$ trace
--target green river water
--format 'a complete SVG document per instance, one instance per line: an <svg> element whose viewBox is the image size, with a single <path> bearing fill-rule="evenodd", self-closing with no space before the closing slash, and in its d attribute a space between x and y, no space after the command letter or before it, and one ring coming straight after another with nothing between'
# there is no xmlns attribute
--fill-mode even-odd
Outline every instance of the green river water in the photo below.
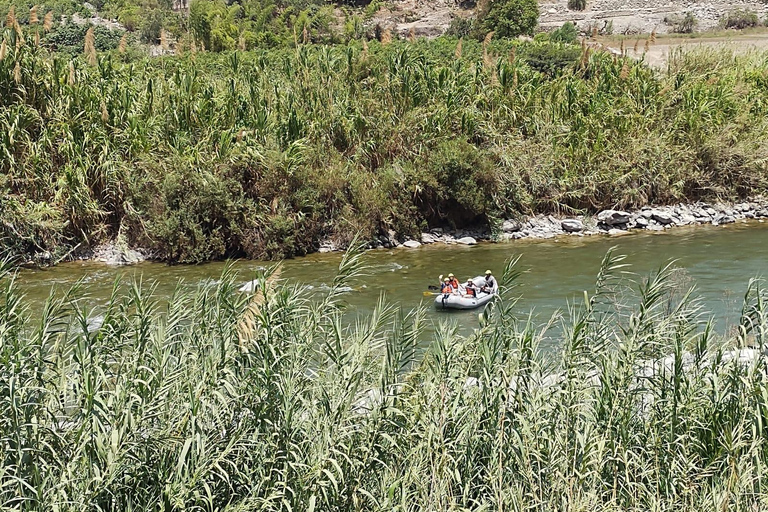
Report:
<svg viewBox="0 0 768 512"><path fill-rule="evenodd" d="M428 285L437 284L438 275L453 272L461 279L480 274L488 267L500 276L506 260L515 255L521 255L520 265L525 271L519 281L521 299L518 308L523 315L532 310L536 319L542 323L558 310L564 310L568 303L581 298L584 290L592 291L601 260L611 246L627 256L628 269L639 279L673 259L684 269L682 283L695 283L706 310L715 316L717 329L722 332L737 321L742 298L750 278L765 275L768 268L768 223L750 222L717 227L703 226L679 228L665 232L639 232L617 237L600 236L582 237L565 236L547 240L523 240L497 244L485 243L474 246L447 246L437 244L414 249L376 250L365 253L364 260L369 267L367 277L352 285L355 289L345 294L351 314L364 315L375 305L380 294L407 309L429 303L431 319L456 321L465 333L478 326L477 311L445 312L434 310L432 297L423 297ZM159 298L169 296L180 281L183 287L195 288L202 282L216 282L226 263L217 262L200 265L172 266L147 262L129 267L112 267L92 262L73 262L42 270L21 270L18 279L19 288L25 293L33 317L53 288L62 290L83 278L85 292L84 303L96 316L108 298L115 280L140 276L145 283L156 282ZM296 282L322 289L332 282L341 254L315 254L285 261L282 277L291 282ZM234 263L243 283L253 278L256 271L266 263L253 261L240 261Z"/></svg>

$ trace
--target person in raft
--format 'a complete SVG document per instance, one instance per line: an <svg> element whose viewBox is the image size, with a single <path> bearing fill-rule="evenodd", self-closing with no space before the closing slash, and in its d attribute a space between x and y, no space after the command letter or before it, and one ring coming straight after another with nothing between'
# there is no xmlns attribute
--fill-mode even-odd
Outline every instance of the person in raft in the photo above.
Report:
<svg viewBox="0 0 768 512"><path fill-rule="evenodd" d="M485 275L485 283L480 290L488 294L493 293L497 286L496 281L492 274L491 270L486 270Z"/></svg>
<svg viewBox="0 0 768 512"><path fill-rule="evenodd" d="M453 273L449 273L448 276L451 286L455 289L453 290L457 292L459 291L459 287L460 285L458 280L454 275Z"/></svg>
<svg viewBox="0 0 768 512"><path fill-rule="evenodd" d="M465 285L465 292L466 296L471 297L477 297L477 288L472 279L468 279L466 284Z"/></svg>
<svg viewBox="0 0 768 512"><path fill-rule="evenodd" d="M450 279L446 276L441 284L441 293L445 295L449 295L449 294L453 293L454 289L450 283Z"/></svg>

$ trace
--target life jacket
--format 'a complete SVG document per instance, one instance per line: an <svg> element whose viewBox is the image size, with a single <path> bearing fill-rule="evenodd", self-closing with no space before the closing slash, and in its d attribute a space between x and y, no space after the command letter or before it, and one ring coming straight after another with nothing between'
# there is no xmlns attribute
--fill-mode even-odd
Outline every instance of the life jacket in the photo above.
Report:
<svg viewBox="0 0 768 512"><path fill-rule="evenodd" d="M441 292L445 294L447 294L452 293L453 289L453 288L450 283L451 282L443 282L441 285Z"/></svg>
<svg viewBox="0 0 768 512"><path fill-rule="evenodd" d="M459 288L459 284L458 280L454 277L449 282L449 283L453 288L454 290L458 290Z"/></svg>
<svg viewBox="0 0 768 512"><path fill-rule="evenodd" d="M470 296L476 297L477 293L475 287L473 286L467 286L465 287L466 291L466 294Z"/></svg>

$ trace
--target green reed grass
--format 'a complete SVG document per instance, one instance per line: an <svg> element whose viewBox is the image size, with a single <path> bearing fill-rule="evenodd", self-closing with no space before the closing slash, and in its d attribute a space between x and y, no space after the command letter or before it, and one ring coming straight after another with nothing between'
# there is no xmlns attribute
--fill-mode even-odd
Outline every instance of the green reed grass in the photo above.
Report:
<svg viewBox="0 0 768 512"><path fill-rule="evenodd" d="M750 283L738 332L725 340L715 336L694 294L676 291L669 266L639 283L631 308L616 306L613 298L622 270L621 257L607 254L594 290L562 316L561 325L537 326L512 312L520 307L512 292L516 271L512 261L504 274L502 296L482 313L477 331L462 337L449 321L432 330L424 308L404 312L383 298L371 314L351 324L345 320L341 286L362 272L360 254L348 253L330 292L319 299L264 275L257 299L236 292L237 275L227 268L218 284L160 299L144 281L118 282L96 325L79 289L54 292L40 311L30 312L9 266L2 267L0 295L0 505L12 510L240 510L607 510L760 510L768 505L766 490L768 387L764 357L739 360L732 355L765 350L766 294L757 281ZM559 335L563 351L543 354L538 347L543 335Z"/></svg>
<svg viewBox="0 0 768 512"><path fill-rule="evenodd" d="M358 231L371 238L386 230L415 235L428 226L493 224L494 219L534 212L570 212L720 198L733 199L764 191L766 183L766 53L697 52L673 54L667 72L654 71L642 63L563 44L492 41L487 45L465 40L458 59L454 38L380 45L315 46L213 55L205 53L132 61L120 53L99 54L97 64L48 53L7 28L2 32L7 54L0 62L0 234L15 253L63 252L79 243L84 247L121 235L131 244L150 248L160 257L175 261L199 261L236 255L265 258L312 252L322 237L345 243Z"/></svg>

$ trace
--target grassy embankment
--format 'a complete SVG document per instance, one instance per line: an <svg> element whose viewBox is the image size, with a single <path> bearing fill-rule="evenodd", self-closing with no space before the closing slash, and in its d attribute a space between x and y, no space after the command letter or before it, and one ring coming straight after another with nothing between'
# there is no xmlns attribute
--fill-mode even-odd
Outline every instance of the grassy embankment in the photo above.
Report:
<svg viewBox="0 0 768 512"><path fill-rule="evenodd" d="M768 435L768 384L764 359L741 364L723 357L723 346L765 345L768 316L765 292L752 285L737 334L718 341L695 299L671 286L670 269L664 269L641 285L630 309L615 306L619 258L607 256L595 292L571 310L559 331L564 350L555 363L536 349L544 331L512 316L514 302L509 291L485 314L480 329L465 339L446 324L438 329L425 353L415 349L427 325L423 309L405 313L383 302L363 323L345 326L340 317L343 307L338 291L360 268L355 256L345 258L333 289L319 303L296 288L261 280L266 294L250 298L234 293L234 276L227 271L218 285L201 288L197 295L178 294L161 308L150 287L137 283L119 285L97 329L77 302L78 289L50 299L35 322L29 321L23 298L6 268L0 274L0 506L17 510L352 511L485 510L660 511L761 510L768 506ZM514 276L510 266L503 282L508 287Z"/></svg>
<svg viewBox="0 0 768 512"><path fill-rule="evenodd" d="M324 236L346 242L355 232L369 238L386 229L412 235L430 225L494 224L495 220L520 213L590 211L609 206L628 207L704 198L744 196L764 190L768 168L768 80L765 54L697 53L677 56L666 73L658 73L637 62L560 44L492 41L489 45L446 38L428 41L315 46L224 54L190 53L175 57L133 60L117 52L69 59L36 47L28 33L22 43L15 29L4 29L0 75L0 233L4 247L17 254L54 253L54 257L79 244L85 246L116 237L129 244L148 247L167 260L191 262L231 256L259 258L296 255L312 251Z"/></svg>

